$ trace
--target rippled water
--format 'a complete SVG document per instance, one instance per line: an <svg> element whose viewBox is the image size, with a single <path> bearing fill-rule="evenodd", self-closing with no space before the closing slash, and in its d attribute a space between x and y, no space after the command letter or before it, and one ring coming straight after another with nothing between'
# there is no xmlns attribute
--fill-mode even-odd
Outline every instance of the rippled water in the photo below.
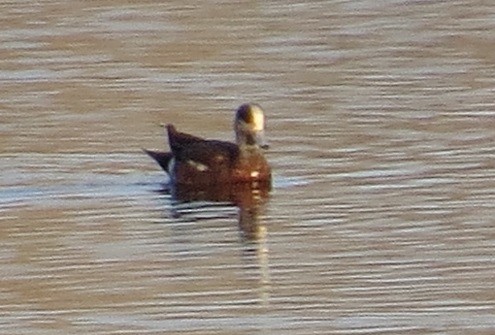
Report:
<svg viewBox="0 0 495 335"><path fill-rule="evenodd" d="M237 2L207 1L203 2L51 1L18 1L0 3L0 333L5 334L185 334L490 334L495 332L495 146L495 58L494 54L495 6L489 1L405 1ZM228 201L177 202L163 189L167 177L140 149L166 147L161 123L174 123L179 129L206 137L231 139L233 110L244 101L256 101L266 109L271 148L267 155L275 174L272 192L248 197L249 209Z"/></svg>

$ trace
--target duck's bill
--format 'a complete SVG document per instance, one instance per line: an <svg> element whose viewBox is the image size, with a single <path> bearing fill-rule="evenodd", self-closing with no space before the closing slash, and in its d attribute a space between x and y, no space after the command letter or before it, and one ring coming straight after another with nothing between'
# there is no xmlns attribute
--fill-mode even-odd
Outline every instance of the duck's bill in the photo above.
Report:
<svg viewBox="0 0 495 335"><path fill-rule="evenodd" d="M270 147L265 138L264 131L258 131L256 134L256 142L260 148L264 149L268 149Z"/></svg>

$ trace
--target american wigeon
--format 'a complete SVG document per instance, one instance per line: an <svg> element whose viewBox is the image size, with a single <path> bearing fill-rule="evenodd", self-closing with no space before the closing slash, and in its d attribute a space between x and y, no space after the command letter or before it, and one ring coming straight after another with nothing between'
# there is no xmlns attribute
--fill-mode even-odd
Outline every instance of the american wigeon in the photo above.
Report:
<svg viewBox="0 0 495 335"><path fill-rule="evenodd" d="M264 141L264 112L258 104L243 104L238 109L235 116L234 127L236 138L236 143L217 140L210 140L179 132L170 124L166 126L171 152L143 150L150 156L169 174L172 183L176 185L189 185L204 186L231 183L256 183L269 185L271 181L271 170L261 150L267 147Z"/></svg>

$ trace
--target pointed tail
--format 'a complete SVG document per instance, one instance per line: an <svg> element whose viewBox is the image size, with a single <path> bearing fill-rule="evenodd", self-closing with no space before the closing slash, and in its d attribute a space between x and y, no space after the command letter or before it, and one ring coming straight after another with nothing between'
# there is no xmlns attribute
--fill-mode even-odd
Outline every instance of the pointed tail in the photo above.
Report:
<svg viewBox="0 0 495 335"><path fill-rule="evenodd" d="M172 158L173 158L173 154L170 152L153 151L145 149L142 149L143 151L157 162L165 172L169 173L168 168L169 170L169 164Z"/></svg>

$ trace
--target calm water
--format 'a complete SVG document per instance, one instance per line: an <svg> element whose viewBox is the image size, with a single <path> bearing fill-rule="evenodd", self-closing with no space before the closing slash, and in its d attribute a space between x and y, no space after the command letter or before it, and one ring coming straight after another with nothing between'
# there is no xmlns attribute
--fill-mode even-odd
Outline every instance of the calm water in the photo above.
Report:
<svg viewBox="0 0 495 335"><path fill-rule="evenodd" d="M0 334L491 334L495 332L495 52L495 5L490 1L351 0L311 2L204 1L199 4L181 1L14 1L0 3ZM232 139L232 111L245 100L259 102L267 112L271 148L267 155L274 171L274 187L270 194L258 194L248 212L229 202L178 202L162 191L167 177L140 149L166 147L161 123L173 122L179 129L206 137Z"/></svg>

